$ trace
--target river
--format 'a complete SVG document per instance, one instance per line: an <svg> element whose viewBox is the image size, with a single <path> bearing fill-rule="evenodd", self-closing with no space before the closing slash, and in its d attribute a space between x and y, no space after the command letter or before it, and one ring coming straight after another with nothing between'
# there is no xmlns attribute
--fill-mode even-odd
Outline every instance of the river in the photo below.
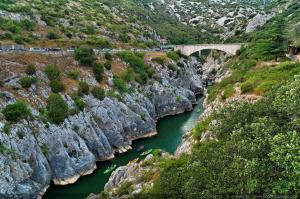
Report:
<svg viewBox="0 0 300 199"><path fill-rule="evenodd" d="M199 117L203 110L203 98L198 100L197 104L191 112L186 112L178 115L172 116L168 116L158 120L157 127L158 135L151 138L147 138L134 141L132 147L134 149L123 154L116 155L116 158L110 161L102 162L97 163L97 168L92 175L85 176L81 177L77 182L71 185L63 186L55 186L52 184L42 199L82 199L86 197L91 193L98 193L102 191L106 182L109 180L110 174L106 175L102 173L106 170L105 169L114 164L121 166L126 165L130 161L140 156L136 149L142 145L146 146L144 150L151 149L162 149L170 153L174 153L176 150L182 139L182 135L187 131L191 130L197 122Z"/></svg>

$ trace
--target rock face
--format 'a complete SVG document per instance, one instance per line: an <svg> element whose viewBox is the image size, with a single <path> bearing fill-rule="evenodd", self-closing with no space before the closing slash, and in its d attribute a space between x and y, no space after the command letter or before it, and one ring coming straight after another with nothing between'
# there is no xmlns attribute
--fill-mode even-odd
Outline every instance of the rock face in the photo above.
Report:
<svg viewBox="0 0 300 199"><path fill-rule="evenodd" d="M5 126L6 121L0 113L0 197L19 198L35 198L45 191L51 180L56 184L63 185L74 183L80 176L92 173L96 167L95 162L114 158L115 151L121 153L130 150L131 141L139 138L152 136L156 134L156 122L158 118L168 115L181 113L192 109L192 105L196 100L195 95L203 93L204 89L203 82L205 82L201 67L195 58L187 60L181 60L177 71L173 71L164 66L152 63L159 80L154 80L144 86L133 86L132 92L124 95L121 101L106 97L103 101L98 100L91 95L86 95L83 99L86 104L85 110L69 117L60 125L55 125L41 119L37 110L31 108L33 117L27 120L11 125L9 129ZM35 92L43 92L38 89L31 88L26 91L17 90L13 92L1 92L0 99L0 109L16 101L15 92L24 96L33 98L42 105L46 102L35 96ZM74 106L74 102L69 95L63 95L64 99L70 107ZM45 86L44 90L49 91L49 87ZM39 83L43 85L48 85L44 82Z"/></svg>
<svg viewBox="0 0 300 199"><path fill-rule="evenodd" d="M249 33L255 31L257 28L262 26L266 24L274 15L275 14L257 14L255 17L250 20L246 28L246 33Z"/></svg>
<svg viewBox="0 0 300 199"><path fill-rule="evenodd" d="M196 142L193 138L191 132L187 132L183 137L183 141L177 149L174 156L166 153L162 153L160 157L154 157L150 155L140 162L129 163L128 165L120 167L115 171L112 174L109 180L106 184L104 189L104 193L108 194L108 198L125 198L123 199L131 198L134 196L139 199L138 194L152 187L155 176L159 173L158 168L160 168L155 165L159 162L160 158L166 159L167 158L174 158L178 157L182 154L187 154L191 152L192 147ZM202 74L197 76L197 78L202 77L197 82L201 81L204 82L207 80L214 81L221 81L228 73L224 65L228 57L222 52L215 53L218 58L216 59L213 53L206 57L204 65L202 64L197 73ZM124 185L131 191L129 195L119 194L118 190L123 188ZM196 89L193 90L203 93L203 87L198 85L194 85ZM196 64L197 62L195 58L191 58L190 63ZM203 139L210 139L209 134L203 135ZM92 194L87 198L98 198L98 196ZM190 76L194 77L193 73L191 71ZM190 81L187 79L184 80L188 83Z"/></svg>

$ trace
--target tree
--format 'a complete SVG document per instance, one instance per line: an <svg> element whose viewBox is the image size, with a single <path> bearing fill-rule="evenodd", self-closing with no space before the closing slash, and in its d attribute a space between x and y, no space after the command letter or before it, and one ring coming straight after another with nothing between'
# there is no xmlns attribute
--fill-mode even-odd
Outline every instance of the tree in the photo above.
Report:
<svg viewBox="0 0 300 199"><path fill-rule="evenodd" d="M97 64L99 63L93 65L93 70L95 77L95 79L99 82L101 82L103 77L104 70L104 66L101 64Z"/></svg>
<svg viewBox="0 0 300 199"><path fill-rule="evenodd" d="M31 64L28 64L25 71L27 74L28 75L34 75L36 73L36 69L35 65Z"/></svg>
<svg viewBox="0 0 300 199"><path fill-rule="evenodd" d="M44 70L45 73L50 81L55 80L59 80L60 78L60 72L59 68L55 65L54 65L50 64L52 65L47 65Z"/></svg>
<svg viewBox="0 0 300 199"><path fill-rule="evenodd" d="M12 122L17 122L21 119L23 119L30 115L30 111L27 107L25 103L21 101L17 101L16 103L7 105L2 112L5 117L6 120Z"/></svg>
<svg viewBox="0 0 300 199"><path fill-rule="evenodd" d="M78 91L78 95L81 96L84 94L87 95L89 94L89 86L86 82L82 81L80 81L79 84Z"/></svg>
<svg viewBox="0 0 300 199"><path fill-rule="evenodd" d="M83 65L92 66L96 60L96 59L93 49L88 47L79 47L75 49L75 61L76 59L79 63L79 64Z"/></svg>
<svg viewBox="0 0 300 199"><path fill-rule="evenodd" d="M66 102L64 100L59 94L54 94L54 93L50 95L47 101L48 118L54 123L58 124L64 121L68 114L68 106Z"/></svg>
<svg viewBox="0 0 300 199"><path fill-rule="evenodd" d="M99 87L94 87L91 92L94 97L100 100L103 100L105 97L105 93L104 89L103 89Z"/></svg>

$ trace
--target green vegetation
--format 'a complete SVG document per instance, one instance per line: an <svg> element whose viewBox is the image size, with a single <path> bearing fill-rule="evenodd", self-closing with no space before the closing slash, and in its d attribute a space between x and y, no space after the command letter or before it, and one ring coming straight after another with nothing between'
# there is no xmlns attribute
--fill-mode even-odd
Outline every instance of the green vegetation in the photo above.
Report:
<svg viewBox="0 0 300 199"><path fill-rule="evenodd" d="M179 52L176 52L172 51L167 53L167 57L168 57L176 62L178 62L180 58L180 56Z"/></svg>
<svg viewBox="0 0 300 199"><path fill-rule="evenodd" d="M21 101L17 101L16 103L7 105L3 110L2 113L7 121L12 122L17 122L22 119L24 119L29 116L30 116L30 111L25 103Z"/></svg>
<svg viewBox="0 0 300 199"><path fill-rule="evenodd" d="M103 89L99 87L93 87L93 89L91 91L92 95L96 98L100 100L103 100L105 97L105 93L104 89Z"/></svg>
<svg viewBox="0 0 300 199"><path fill-rule="evenodd" d="M112 66L112 65L110 61L106 61L104 64L104 66L107 70L111 70Z"/></svg>
<svg viewBox="0 0 300 199"><path fill-rule="evenodd" d="M25 71L27 75L34 75L36 73L36 69L35 65L31 64L29 64L28 66L27 64Z"/></svg>
<svg viewBox="0 0 300 199"><path fill-rule="evenodd" d="M128 63L130 68L132 68L135 74L135 81L136 81L141 84L143 84L147 83L147 80L152 77L154 72L145 64L142 56L138 54L130 52L121 52L119 55L124 61Z"/></svg>
<svg viewBox="0 0 300 199"><path fill-rule="evenodd" d="M84 81L81 81L79 82L78 93L79 96L85 95L88 95L89 93L89 85L85 82Z"/></svg>
<svg viewBox="0 0 300 199"><path fill-rule="evenodd" d="M53 93L57 93L61 92L65 90L65 86L62 81L58 80L52 80L50 83L51 90Z"/></svg>
<svg viewBox="0 0 300 199"><path fill-rule="evenodd" d="M73 92L71 96L75 104L76 108L76 110L73 110L74 114L80 112L78 111L83 111L86 105L84 101L83 101L78 93L79 92Z"/></svg>
<svg viewBox="0 0 300 199"><path fill-rule="evenodd" d="M92 66L96 60L96 58L93 49L88 47L81 46L81 47L76 48L74 56L75 56L75 60L79 62L79 64L88 66Z"/></svg>
<svg viewBox="0 0 300 199"><path fill-rule="evenodd" d="M59 94L54 94L54 93L50 95L47 101L47 105L48 117L51 122L58 124L64 121L68 114L68 106L64 100Z"/></svg>
<svg viewBox="0 0 300 199"><path fill-rule="evenodd" d="M113 82L114 86L120 93L124 93L128 91L128 87L127 86L123 79L120 79L122 78L116 76L116 77L113 78Z"/></svg>
<svg viewBox="0 0 300 199"><path fill-rule="evenodd" d="M32 84L36 84L37 83L37 79L36 77L32 77L24 76L26 77L21 77L20 79L20 83L23 88L30 88Z"/></svg>
<svg viewBox="0 0 300 199"><path fill-rule="evenodd" d="M47 39L52 40L59 39L60 38L59 34L53 32L49 32L47 35Z"/></svg>
<svg viewBox="0 0 300 199"><path fill-rule="evenodd" d="M80 76L80 72L76 70L70 70L66 72L66 74L68 77L69 78L74 80L78 80Z"/></svg>
<svg viewBox="0 0 300 199"><path fill-rule="evenodd" d="M200 138L200 134L210 129L217 137L219 141L209 141L195 146L192 155L188 156L183 156L178 160L166 160L161 164L162 170L160 178L155 184L153 192L158 194L163 193L171 194L169 198L205 198L220 194L224 197L229 194L240 195L254 195L258 196L267 195L271 197L286 196L293 198L298 196L300 191L298 180L299 168L294 165L299 163L298 155L298 149L300 145L299 127L298 123L299 119L300 97L300 81L297 75L296 80L292 80L280 87L275 89L262 100L254 104L247 103L235 104L224 109L217 113L212 117L219 122L213 125L210 118L202 122L194 129L196 137Z"/></svg>
<svg viewBox="0 0 300 199"><path fill-rule="evenodd" d="M52 65L47 65L44 69L44 71L50 81L55 80L61 79L60 78L60 72L59 68L55 65L54 65L50 64Z"/></svg>
<svg viewBox="0 0 300 199"><path fill-rule="evenodd" d="M101 64L97 63L93 65L93 70L95 77L98 82L101 82L103 78L104 68L105 67Z"/></svg>
<svg viewBox="0 0 300 199"><path fill-rule="evenodd" d="M111 54L109 53L105 53L105 59L109 61L112 61L112 57L113 58Z"/></svg>

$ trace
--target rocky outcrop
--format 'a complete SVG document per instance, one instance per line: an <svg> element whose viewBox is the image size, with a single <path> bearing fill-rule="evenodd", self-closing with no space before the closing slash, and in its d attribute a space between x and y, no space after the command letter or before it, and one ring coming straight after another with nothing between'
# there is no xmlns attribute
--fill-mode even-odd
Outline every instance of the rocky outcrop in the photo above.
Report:
<svg viewBox="0 0 300 199"><path fill-rule="evenodd" d="M84 111L71 115L60 125L55 125L41 119L37 110L31 107L32 114L31 118L12 125L8 129L4 118L0 113L0 196L15 198L35 198L44 192L51 180L58 185L63 185L74 183L80 176L92 173L96 167L96 161L103 161L114 158L114 152L123 153L130 149L132 140L156 135L156 119L169 115L181 113L192 109L192 105L196 100L195 95L203 93L203 76L199 74L200 66L197 60L193 58L189 60L181 60L177 71L169 70L166 66L150 63L155 70L159 80L154 80L145 86L133 85L132 92L126 94L120 99L106 97L103 101L98 100L91 95L86 95L83 99L86 104ZM17 98L16 95L32 98L39 104L44 105L44 98L36 96L36 92L42 92L40 88L31 88L25 91L21 89L10 92L1 92L0 99L0 108L15 102ZM65 94L64 98L71 109L75 105L71 97ZM45 77L38 85L43 85L43 90L49 91L48 81ZM13 81L8 78L6 82Z"/></svg>
<svg viewBox="0 0 300 199"><path fill-rule="evenodd" d="M250 20L246 28L246 33L249 33L255 31L258 27L262 27L263 26L272 18L273 18L274 14L257 14L255 17Z"/></svg>

